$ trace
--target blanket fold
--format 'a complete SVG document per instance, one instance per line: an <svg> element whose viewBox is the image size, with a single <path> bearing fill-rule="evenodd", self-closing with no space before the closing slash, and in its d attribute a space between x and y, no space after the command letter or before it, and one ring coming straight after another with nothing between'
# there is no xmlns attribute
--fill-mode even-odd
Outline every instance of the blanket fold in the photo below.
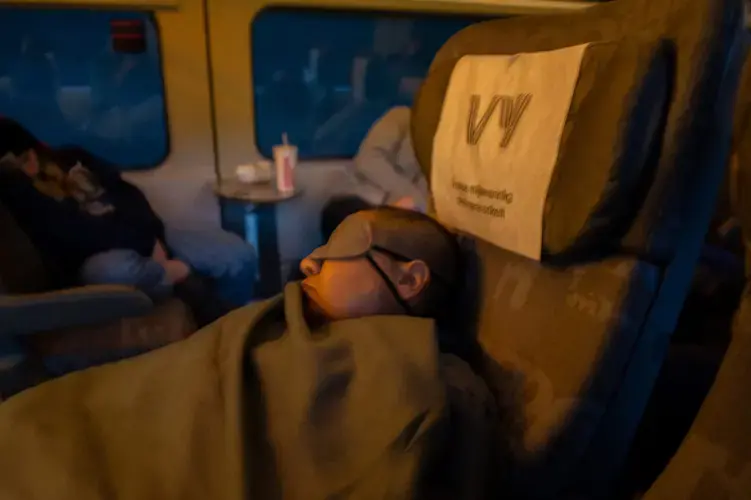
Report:
<svg viewBox="0 0 751 500"><path fill-rule="evenodd" d="M0 497L4 500L237 500L358 498L367 499L423 498L422 483L426 468L442 448L447 409L432 321L416 318L383 316L336 322L311 332L303 319L303 297L299 283L292 283L278 297L240 309L181 342L132 359L75 373L23 393L0 405Z"/></svg>

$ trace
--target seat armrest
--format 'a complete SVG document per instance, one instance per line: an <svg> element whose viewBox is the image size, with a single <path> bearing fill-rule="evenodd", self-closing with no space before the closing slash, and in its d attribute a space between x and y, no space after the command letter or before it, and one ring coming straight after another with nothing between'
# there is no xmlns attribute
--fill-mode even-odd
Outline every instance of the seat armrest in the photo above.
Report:
<svg viewBox="0 0 751 500"><path fill-rule="evenodd" d="M79 327L115 321L121 318L146 314L153 308L153 303L147 295L131 287L116 285L92 285L39 294L15 295L0 296L0 335L23 335L63 328Z"/></svg>

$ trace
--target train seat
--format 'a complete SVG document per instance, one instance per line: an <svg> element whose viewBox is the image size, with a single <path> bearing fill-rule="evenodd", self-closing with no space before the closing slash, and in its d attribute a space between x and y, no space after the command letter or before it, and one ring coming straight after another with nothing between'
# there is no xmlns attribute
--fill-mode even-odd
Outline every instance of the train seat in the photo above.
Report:
<svg viewBox="0 0 751 500"><path fill-rule="evenodd" d="M724 171L735 91L744 54L742 0L615 0L573 14L523 17L481 23L459 32L440 49L413 107L412 133L417 155L433 189L438 217L473 236L479 274L470 285L478 289L476 332L483 356L481 368L506 417L499 423L500 445L510 466L499 467L499 479L515 498L605 498L631 444L690 284ZM470 92L462 94L453 81L466 82L497 65L531 67L529 55L577 47L586 43L558 141L549 188L538 201L543 210L536 222L540 236L537 256L498 243L505 237L473 214L457 220L458 204L488 213L494 209L466 200L473 193L455 195L465 202L453 203L450 193L468 189L460 182L452 185L451 175L491 179L477 174L489 146L480 144L482 154L465 156L470 166L457 166L457 149L440 146L446 138L464 152L479 137L469 129L485 120L481 106L474 122L450 122L462 99L470 102ZM515 95L500 104L502 125L511 125L520 100ZM538 139L525 132L521 116L512 141L534 143ZM563 77L546 75L554 85L564 86ZM467 127L464 139L452 134ZM484 60L477 56L514 56Z"/></svg>
<svg viewBox="0 0 751 500"><path fill-rule="evenodd" d="M146 351L186 337L197 329L188 307L176 298L156 305L146 296L132 288L120 286L91 286L71 288L60 288L59 283L27 236L16 223L7 209L0 205L0 325L0 360L7 354L20 355L20 362L4 365L0 362L0 400L49 377L119 358L123 355Z"/></svg>
<svg viewBox="0 0 751 500"><path fill-rule="evenodd" d="M744 293L739 310L736 316L731 341L713 385L702 406L689 432L678 451L665 469L643 498L649 500L736 499L740 500L751 498L751 430L748 424L751 419L751 390L748 382L751 378L751 284Z"/></svg>
<svg viewBox="0 0 751 500"><path fill-rule="evenodd" d="M728 346L732 322L739 306L739 301L746 286L746 279L751 263L751 238L741 225L743 214L751 213L751 173L745 167L751 160L751 73L751 58L747 57L743 69L735 106L732 147L713 220L705 242L700 263L695 274L693 287L682 312L673 340L677 343L701 344L707 346Z"/></svg>
<svg viewBox="0 0 751 500"><path fill-rule="evenodd" d="M719 370L712 370L709 391L699 391L704 397L700 408L696 404L688 413L693 419L679 447L673 445L669 450L637 449L631 461L638 467L642 467L646 460L650 475L627 482L623 498L633 498L633 482L636 487L637 496L646 500L683 500L707 498L751 499L751 435L748 424L751 414L748 384L751 362L751 284L747 284L734 315L729 340L722 344L723 350ZM736 103L733 133L735 156L729 165L727 179L722 188L721 197L724 201L718 209L723 215L718 220L732 219L739 226L746 253L750 251L751 219L747 208L751 197L751 113L751 56L746 61ZM664 408L653 412L657 419L642 439L646 448L664 443L665 434L671 434L676 426L672 412L685 412L690 408L677 407L667 394L659 404ZM704 359L717 357L717 349L701 339L700 343L689 347L698 350L686 360L686 366L692 373L701 372ZM664 391L686 392L695 390L694 384L687 383L684 368L683 373L672 375L673 381ZM711 341L721 332L711 327L706 333ZM696 314L712 314L706 310ZM671 405L669 411L664 405Z"/></svg>
<svg viewBox="0 0 751 500"><path fill-rule="evenodd" d="M731 337L721 365L710 390L680 447L656 481L642 498L646 500L737 499L751 499L751 389L749 385L751 378L751 282L747 283L734 319ZM736 107L734 133L737 161L731 172L729 185L732 210L740 224L747 255L751 252L751 213L748 209L751 203L751 99L751 87L746 84L751 78L751 58L747 58Z"/></svg>

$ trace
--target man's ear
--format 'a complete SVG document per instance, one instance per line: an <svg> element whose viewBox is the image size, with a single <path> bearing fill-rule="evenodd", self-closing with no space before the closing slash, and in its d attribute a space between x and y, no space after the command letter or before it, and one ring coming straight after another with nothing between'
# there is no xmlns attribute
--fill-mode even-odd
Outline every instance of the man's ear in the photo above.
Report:
<svg viewBox="0 0 751 500"><path fill-rule="evenodd" d="M400 273L396 284L397 290L401 298L407 301L411 300L418 296L425 289L429 283L431 278L429 268L425 262L420 260L415 260L404 263L399 263Z"/></svg>

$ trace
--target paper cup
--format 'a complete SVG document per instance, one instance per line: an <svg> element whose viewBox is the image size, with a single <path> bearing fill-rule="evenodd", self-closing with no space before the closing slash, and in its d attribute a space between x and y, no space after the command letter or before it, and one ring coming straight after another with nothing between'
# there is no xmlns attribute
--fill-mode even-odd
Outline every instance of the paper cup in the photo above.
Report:
<svg viewBox="0 0 751 500"><path fill-rule="evenodd" d="M298 152L297 147L288 145L278 145L273 147L273 152L276 175L276 182L277 190L282 193L288 193L294 191L294 170L296 166Z"/></svg>

